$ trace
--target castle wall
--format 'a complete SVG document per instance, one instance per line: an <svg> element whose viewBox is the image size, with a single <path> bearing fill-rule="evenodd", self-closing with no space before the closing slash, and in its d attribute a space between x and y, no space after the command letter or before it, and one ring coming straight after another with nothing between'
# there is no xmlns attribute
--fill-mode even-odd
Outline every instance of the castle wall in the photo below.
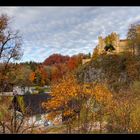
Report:
<svg viewBox="0 0 140 140"><path fill-rule="evenodd" d="M84 64L90 61L92 59L83 59L82 62L82 64Z"/></svg>
<svg viewBox="0 0 140 140"><path fill-rule="evenodd" d="M128 47L128 41L126 40L119 40L119 38L115 38L117 39L113 42L113 47L116 49L111 53L118 53L130 51L132 50ZM97 46L99 54L101 54L106 51L104 49L105 47L105 43L103 39L101 39L103 40L99 39L99 44Z"/></svg>

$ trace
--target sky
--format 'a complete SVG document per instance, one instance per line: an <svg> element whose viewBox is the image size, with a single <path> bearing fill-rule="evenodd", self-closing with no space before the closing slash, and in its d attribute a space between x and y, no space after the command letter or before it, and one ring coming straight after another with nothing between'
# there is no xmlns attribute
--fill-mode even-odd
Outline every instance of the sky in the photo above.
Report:
<svg viewBox="0 0 140 140"><path fill-rule="evenodd" d="M22 37L23 42L22 46L24 55L20 61L22 62L29 61L43 62L49 56L54 53L59 53L65 55L69 55L71 56L80 53L93 53L93 50L96 46L98 42L98 36L102 36L104 37L112 32L117 32L120 36L121 40L122 39L126 38L127 32L130 25L135 22L140 21L140 7L105 7L100 7L0 7L0 14L4 13L11 17L10 27L14 30L20 30Z"/></svg>

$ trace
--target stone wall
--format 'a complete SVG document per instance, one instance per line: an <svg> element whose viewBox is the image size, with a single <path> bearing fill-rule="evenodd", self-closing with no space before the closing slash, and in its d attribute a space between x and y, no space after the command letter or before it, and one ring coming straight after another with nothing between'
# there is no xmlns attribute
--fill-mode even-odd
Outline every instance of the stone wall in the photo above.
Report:
<svg viewBox="0 0 140 140"><path fill-rule="evenodd" d="M92 59L83 59L82 62L82 64L84 64L90 61Z"/></svg>
<svg viewBox="0 0 140 140"><path fill-rule="evenodd" d="M131 49L131 48L128 47L128 43L127 39L121 40L120 40L118 36L116 36L114 42L113 40L113 44L112 44L115 49L116 50L111 51L114 53L119 53L129 51L130 53ZM105 53L109 53L110 52L106 52L104 48L105 48L106 44L105 43L105 39L104 39L101 37L99 37L98 40L99 42L96 48L98 49L98 53L101 54Z"/></svg>

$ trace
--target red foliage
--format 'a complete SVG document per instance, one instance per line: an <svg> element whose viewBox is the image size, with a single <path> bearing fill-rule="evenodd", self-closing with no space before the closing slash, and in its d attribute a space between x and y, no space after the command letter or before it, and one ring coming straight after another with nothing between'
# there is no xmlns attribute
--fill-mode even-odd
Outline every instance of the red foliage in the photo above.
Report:
<svg viewBox="0 0 140 140"><path fill-rule="evenodd" d="M44 63L42 64L52 66L53 65L62 63L66 63L69 59L71 57L67 56L64 56L60 54L54 54L50 56L44 61Z"/></svg>
<svg viewBox="0 0 140 140"><path fill-rule="evenodd" d="M82 61L82 57L80 56L74 56L70 58L67 64L69 70L71 71L78 67L78 66Z"/></svg>
<svg viewBox="0 0 140 140"><path fill-rule="evenodd" d="M54 54L50 56L44 61L43 65L48 66L50 66L51 70L51 74L50 81L56 81L63 77L67 72L75 70L79 65L80 64L82 63L82 59L84 55L82 54L75 55L71 57L67 56L64 56L60 54Z"/></svg>

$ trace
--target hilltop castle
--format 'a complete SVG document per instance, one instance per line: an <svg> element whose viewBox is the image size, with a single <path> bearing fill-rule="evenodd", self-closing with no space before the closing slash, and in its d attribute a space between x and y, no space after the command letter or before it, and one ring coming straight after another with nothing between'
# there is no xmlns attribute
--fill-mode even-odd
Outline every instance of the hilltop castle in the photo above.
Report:
<svg viewBox="0 0 140 140"><path fill-rule="evenodd" d="M113 48L114 49L110 50L105 48L107 46L106 43L105 39L107 38L100 37L102 36L98 37L98 42L99 42L97 46L96 47L96 48L98 52L98 54L104 54L102 53L111 54L117 53L115 54L126 52L132 52L132 48L130 48L128 44L128 40L126 39L121 40L119 37L120 36L115 33L112 33L111 35L113 39L112 38L112 42L111 44ZM137 54L137 50L135 53Z"/></svg>
<svg viewBox="0 0 140 140"><path fill-rule="evenodd" d="M112 33L106 37L104 38L101 36L98 37L98 44L95 48L93 52L93 56L95 53L95 55L108 54L113 54L128 53L126 52L130 53L134 53L132 54L136 55L140 54L140 51L137 50L139 50L137 46L134 47L135 51L133 50L133 46L132 48L129 44L128 45L129 41L128 39L120 39L118 34L117 34L114 32ZM82 62L82 64L84 64L90 61L92 59L83 59ZM136 31L139 33L140 33L140 32Z"/></svg>

